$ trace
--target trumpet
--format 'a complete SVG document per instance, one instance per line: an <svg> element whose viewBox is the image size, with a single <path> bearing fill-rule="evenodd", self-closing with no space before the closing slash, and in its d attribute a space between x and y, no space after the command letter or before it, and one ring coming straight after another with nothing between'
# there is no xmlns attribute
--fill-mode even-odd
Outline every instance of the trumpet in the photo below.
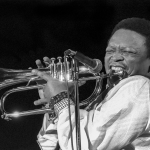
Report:
<svg viewBox="0 0 150 150"><path fill-rule="evenodd" d="M1 117L6 120L10 120L13 118L17 117L33 115L49 113L52 118L56 116L52 107L46 105L40 109L37 109L19 112L13 113L6 112L5 107L4 109L4 104L8 95L9 95L15 92L20 92L22 91L35 89L42 88L46 85L44 84L32 85L31 87L30 82L35 81L40 81L44 80L33 74L31 69L24 70L20 70L10 69L0 68L0 90L13 85L21 83L27 82L26 86L17 87L7 91L1 96L0 103L0 109L2 114ZM72 59L72 57L70 62L69 60L70 58L66 57L64 58L64 62L62 62L62 57L57 57L57 63L55 63L56 58L51 58L51 63L47 66L49 67L38 69L38 70L46 73L51 75L53 78L57 78L59 80L63 82L65 81L69 82L73 82L74 80L74 74L76 74L74 59ZM95 88L90 96L84 100L83 100L79 103L79 107L86 107L99 96L100 93L102 88L102 83L104 78L109 78L117 75L120 79L123 75L123 73L118 74L112 73L108 74L100 73L95 73L88 67L84 65L80 65L82 66L78 66L78 74L81 75L85 75L89 74L93 76L85 77L80 77L78 80L79 82L82 81L96 80Z"/></svg>
<svg viewBox="0 0 150 150"><path fill-rule="evenodd" d="M24 70L20 70L10 69L0 68L0 90L13 85L21 83L27 82L26 86L17 87L7 91L1 96L0 105L0 109L2 114L1 117L6 120L11 120L12 118L24 116L42 114L48 113L52 116L54 116L54 110L46 105L40 109L37 109L19 112L11 113L5 111L4 104L8 95L9 95L15 92L20 92L22 91L35 89L42 88L46 85L44 84L32 85L31 87L30 82L44 80L33 74L31 69ZM65 79L69 82L73 82L74 64L73 66L74 62L72 58L70 63L68 60L70 58L65 58L65 61L66 65L63 64L65 63L61 61L62 57L57 57L58 61L59 62L55 63L56 58L51 58L51 62L48 67L39 69L38 70L49 74L54 78L56 78L63 82ZM96 80L96 83L95 88L92 94L86 99L82 101L79 105L79 107L85 107L97 97L101 91L102 84L101 83L103 78L109 76L102 74L98 73L94 73L87 67L83 65L79 67L79 75L81 74L83 75L90 74L93 76L87 77L82 77L78 79L79 83L81 81Z"/></svg>

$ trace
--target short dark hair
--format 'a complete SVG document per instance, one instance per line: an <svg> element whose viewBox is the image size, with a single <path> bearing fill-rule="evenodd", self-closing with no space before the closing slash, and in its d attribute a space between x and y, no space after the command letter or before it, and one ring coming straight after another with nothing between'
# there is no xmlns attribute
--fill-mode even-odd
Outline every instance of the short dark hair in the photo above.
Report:
<svg viewBox="0 0 150 150"><path fill-rule="evenodd" d="M147 48L148 56L150 59L150 21L149 21L144 18L129 18L125 19L119 22L114 28L111 35L112 36L117 30L122 29L126 29L134 31L140 34L146 38L146 42L145 44Z"/></svg>

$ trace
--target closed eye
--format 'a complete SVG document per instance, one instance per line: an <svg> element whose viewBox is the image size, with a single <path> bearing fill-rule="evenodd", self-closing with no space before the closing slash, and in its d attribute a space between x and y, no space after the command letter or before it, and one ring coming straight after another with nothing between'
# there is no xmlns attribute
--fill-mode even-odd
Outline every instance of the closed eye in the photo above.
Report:
<svg viewBox="0 0 150 150"><path fill-rule="evenodd" d="M121 52L125 53L129 53L136 54L136 52L134 51L129 51L125 50Z"/></svg>
<svg viewBox="0 0 150 150"><path fill-rule="evenodd" d="M113 49L106 49L106 53L112 53L116 51Z"/></svg>

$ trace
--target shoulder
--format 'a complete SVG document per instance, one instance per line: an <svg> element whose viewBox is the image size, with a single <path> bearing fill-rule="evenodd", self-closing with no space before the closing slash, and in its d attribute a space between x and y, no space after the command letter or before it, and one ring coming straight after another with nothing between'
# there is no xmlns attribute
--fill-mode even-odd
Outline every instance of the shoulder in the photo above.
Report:
<svg viewBox="0 0 150 150"><path fill-rule="evenodd" d="M139 75L134 75L136 76L131 76L127 78L126 78L119 82L121 83L118 84L119 88L120 86L122 87L126 86L125 87L127 86L129 88L136 88L136 89L141 87L145 85L150 86L150 80L147 78L143 76Z"/></svg>
<svg viewBox="0 0 150 150"><path fill-rule="evenodd" d="M149 92L150 94L150 80L147 78L143 76L137 75L135 76L131 76L120 81L116 86L112 88L108 94L109 97L113 97L114 95L118 96L116 95L123 97L121 98L126 97L134 97L134 98L138 96L141 93L143 93L147 95Z"/></svg>
<svg viewBox="0 0 150 150"><path fill-rule="evenodd" d="M135 98L137 102L139 98L141 102L142 98L143 100L146 99L148 100L149 99L150 87L150 80L147 78L143 76L137 75L136 76L132 76L125 79L124 79L113 88L111 92L110 91L111 96L114 95L118 96L122 98L131 99L131 97L133 101Z"/></svg>

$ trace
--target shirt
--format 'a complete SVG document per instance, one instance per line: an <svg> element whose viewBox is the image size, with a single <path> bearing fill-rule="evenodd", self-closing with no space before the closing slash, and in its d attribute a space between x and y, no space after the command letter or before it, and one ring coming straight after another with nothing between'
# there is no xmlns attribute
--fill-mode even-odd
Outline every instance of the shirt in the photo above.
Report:
<svg viewBox="0 0 150 150"><path fill-rule="evenodd" d="M122 149L127 146L132 146L136 150L150 150L150 82L148 78L141 76L137 75L135 76L131 76L122 80L114 87L108 92L104 99L101 103L97 105L95 109L88 111L80 109L80 122L81 144L81 150L118 150ZM38 142L42 150L54 150L58 142L62 150L72 150L71 143L71 136L69 122L68 111L68 107L66 107L60 111L57 119L54 125L48 121L48 114L45 114L42 127L38 135ZM74 150L76 150L76 145L75 114L74 105L70 105L71 111L72 131Z"/></svg>

